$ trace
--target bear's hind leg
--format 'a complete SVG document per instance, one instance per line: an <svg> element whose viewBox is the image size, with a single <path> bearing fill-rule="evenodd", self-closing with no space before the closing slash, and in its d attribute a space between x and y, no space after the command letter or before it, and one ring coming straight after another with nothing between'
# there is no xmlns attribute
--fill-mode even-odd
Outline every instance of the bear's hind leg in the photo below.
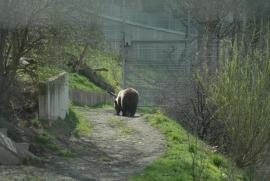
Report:
<svg viewBox="0 0 270 181"><path fill-rule="evenodd" d="M122 116L127 116L127 111L126 110L122 110Z"/></svg>

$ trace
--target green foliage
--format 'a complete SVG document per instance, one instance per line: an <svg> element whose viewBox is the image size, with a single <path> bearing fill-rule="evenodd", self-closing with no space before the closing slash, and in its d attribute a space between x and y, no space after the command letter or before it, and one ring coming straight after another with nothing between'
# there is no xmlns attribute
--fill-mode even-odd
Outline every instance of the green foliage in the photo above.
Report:
<svg viewBox="0 0 270 181"><path fill-rule="evenodd" d="M138 107L137 111L138 109L138 113L139 112L143 114L153 114L158 112L158 108L152 107Z"/></svg>
<svg viewBox="0 0 270 181"><path fill-rule="evenodd" d="M90 66L90 67L94 69L97 68L105 68L109 70L108 72L97 72L97 75L99 75L104 78L106 82L110 83L112 86L118 90L120 89L120 85L122 78L122 68L120 65L120 58L118 54L114 53L110 53L95 49L91 49L88 53L88 55L86 59L86 64Z"/></svg>
<svg viewBox="0 0 270 181"><path fill-rule="evenodd" d="M45 81L50 78L56 76L62 72L64 71L56 67L46 66L39 66L37 71L38 73L38 79L41 81Z"/></svg>
<svg viewBox="0 0 270 181"><path fill-rule="evenodd" d="M38 120L38 116L36 116L31 120L31 124L36 128L37 128L41 127L41 123L39 119Z"/></svg>
<svg viewBox="0 0 270 181"><path fill-rule="evenodd" d="M191 144L189 147L189 152L195 154L197 153L197 146L195 144Z"/></svg>
<svg viewBox="0 0 270 181"><path fill-rule="evenodd" d="M104 90L97 86L93 83L91 82L85 77L76 73L70 73L69 76L69 86L70 88L82 90L87 91L96 92L101 93L99 92L104 92Z"/></svg>
<svg viewBox="0 0 270 181"><path fill-rule="evenodd" d="M74 152L69 149L66 148L62 150L59 150L58 155L64 157L68 158L73 157L76 155Z"/></svg>
<svg viewBox="0 0 270 181"><path fill-rule="evenodd" d="M227 165L227 162L223 156L216 154L215 154L211 156L212 161L215 166L219 168L221 167L225 167L226 169Z"/></svg>
<svg viewBox="0 0 270 181"><path fill-rule="evenodd" d="M88 106L86 107L93 108L104 108L102 109L110 108L113 106L110 104L104 103L106 104L102 103L102 104L98 104L93 106Z"/></svg>
<svg viewBox="0 0 270 181"><path fill-rule="evenodd" d="M147 166L141 174L137 176L130 178L131 181L186 181L193 180L199 178L202 180L218 181L219 180L227 180L229 177L229 172L227 172L227 165L222 162L226 161L222 159L218 160L222 163L217 163L217 165L212 161L215 156L207 147L204 143L198 140L194 137L189 135L177 122L168 118L160 113L146 115L147 120L154 126L160 129L165 136L167 144L167 150L165 154L160 158L154 161L151 165ZM235 180L243 180L243 178L238 172Z"/></svg>
<svg viewBox="0 0 270 181"><path fill-rule="evenodd" d="M46 132L44 132L38 136L37 141L38 145L45 149L47 149L54 152L58 155L64 157L74 157L76 154L71 150L67 148L61 148L56 142L55 138L48 133Z"/></svg>
<svg viewBox="0 0 270 181"><path fill-rule="evenodd" d="M269 79L270 75L270 60L268 43L265 44L265 50L254 49L247 51L236 42L232 50L232 57L228 60L224 58L221 67L217 73L217 79L211 83L209 87L210 96L209 100L213 102L218 107L217 118L225 125L226 133L224 137L228 139L224 142L225 146L229 151L231 155L238 165L242 167L254 165L262 163L265 159L270 148L270 83Z"/></svg>
<svg viewBox="0 0 270 181"><path fill-rule="evenodd" d="M53 137L46 132L44 132L40 134L37 139L37 143L42 147L49 150L53 151L57 151L59 150L59 146L54 143L54 137Z"/></svg>

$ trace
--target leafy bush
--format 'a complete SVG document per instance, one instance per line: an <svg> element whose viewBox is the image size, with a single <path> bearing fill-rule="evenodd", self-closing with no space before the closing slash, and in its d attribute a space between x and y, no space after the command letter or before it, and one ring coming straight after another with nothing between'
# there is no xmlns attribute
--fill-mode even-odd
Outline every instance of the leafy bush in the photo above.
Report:
<svg viewBox="0 0 270 181"><path fill-rule="evenodd" d="M260 164L266 159L270 149L270 83L269 79L270 75L270 66L269 47L267 42L264 46L265 50L251 48L253 49L247 51L243 46L239 46L239 43L235 43L232 49L231 56L229 60L223 57L221 67L217 73L217 79L211 83L209 88L210 96L210 100L218 107L217 118L224 124L226 132L225 136L228 140L224 142L226 148L238 165L242 167Z"/></svg>
<svg viewBox="0 0 270 181"><path fill-rule="evenodd" d="M211 156L211 158L215 166L219 168L220 167L225 167L226 169L227 165L226 161L221 155L215 154Z"/></svg>

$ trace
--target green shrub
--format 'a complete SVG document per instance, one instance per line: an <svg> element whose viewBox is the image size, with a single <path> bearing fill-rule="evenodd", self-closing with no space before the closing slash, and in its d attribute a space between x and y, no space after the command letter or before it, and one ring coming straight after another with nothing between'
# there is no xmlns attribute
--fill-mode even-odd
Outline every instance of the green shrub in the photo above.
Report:
<svg viewBox="0 0 270 181"><path fill-rule="evenodd" d="M211 156L212 162L213 162L215 166L219 168L220 167L227 167L226 161L225 160L222 156L215 154Z"/></svg>
<svg viewBox="0 0 270 181"><path fill-rule="evenodd" d="M238 166L242 167L260 164L266 159L270 149L270 84L269 78L270 76L270 66L269 47L267 42L265 45L265 49L252 49L248 51L241 46L236 42L232 50L232 57L228 60L223 58L216 80L211 83L209 89L210 95L209 100L211 101L217 106L218 110L216 116L225 125L226 135L223 136L227 139L224 143L226 148L236 162Z"/></svg>

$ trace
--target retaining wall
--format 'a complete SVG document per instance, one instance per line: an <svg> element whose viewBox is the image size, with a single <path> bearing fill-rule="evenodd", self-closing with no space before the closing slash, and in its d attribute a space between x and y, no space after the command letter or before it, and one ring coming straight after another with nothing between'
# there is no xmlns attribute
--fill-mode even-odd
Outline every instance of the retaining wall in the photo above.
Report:
<svg viewBox="0 0 270 181"><path fill-rule="evenodd" d="M76 104L82 105L95 106L101 104L107 104L105 103L112 104L113 102L113 98L107 93L98 93L85 91L81 90L71 89L69 91L69 96L70 100Z"/></svg>
<svg viewBox="0 0 270 181"><path fill-rule="evenodd" d="M65 71L57 76L53 77L46 81L40 82L39 106L39 119L44 120L51 120L53 121L59 119L65 119L66 115L68 112L69 96L68 75Z"/></svg>

